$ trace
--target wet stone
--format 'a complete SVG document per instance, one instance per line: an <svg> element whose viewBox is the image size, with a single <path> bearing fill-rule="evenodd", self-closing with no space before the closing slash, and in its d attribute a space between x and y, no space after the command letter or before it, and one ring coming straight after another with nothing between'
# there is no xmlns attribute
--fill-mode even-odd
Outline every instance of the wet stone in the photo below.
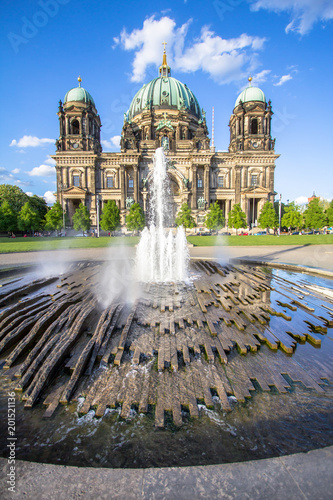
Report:
<svg viewBox="0 0 333 500"><path fill-rule="evenodd" d="M315 393L325 393L323 380L333 383L332 365L322 345L332 337L333 303L303 276L290 279L253 267L220 266L217 262L196 261L191 264L194 275L191 283L142 284L135 302L129 304L116 294L106 306L97 299L101 272L100 264L75 268L66 276L35 280L31 282L27 279L8 281L8 293L1 294L0 323L1 327L0 354L3 358L2 373L6 370L13 379L13 386L31 412L41 401L47 408L44 416L50 419L60 404L68 405L84 391L85 399L80 409L80 414L87 414L91 408L95 408L95 417L103 417L107 409L121 406L120 419L130 419L133 406L145 414L152 405L156 427L162 427L171 419L177 428L183 424L182 408L186 408L192 418L200 416L198 400L208 408L214 407L212 393L216 394L224 411L232 411L228 397L235 397L239 402L251 399L257 387L268 394L272 389L283 394L292 389L290 384L299 383ZM323 360L312 363L309 355L303 360L297 356L305 345L309 349L322 349Z"/></svg>

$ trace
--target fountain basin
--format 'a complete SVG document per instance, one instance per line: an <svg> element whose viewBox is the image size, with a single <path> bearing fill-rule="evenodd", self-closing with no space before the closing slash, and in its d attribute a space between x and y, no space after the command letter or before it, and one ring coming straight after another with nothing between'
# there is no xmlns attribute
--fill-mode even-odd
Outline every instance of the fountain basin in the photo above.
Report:
<svg viewBox="0 0 333 500"><path fill-rule="evenodd" d="M269 457L321 447L332 443L331 407L332 403L332 303L320 292L320 288L331 288L331 281L292 272L241 265L221 266L214 262L196 261L191 263L191 283L145 283L130 305L119 297L105 307L101 306L94 292L99 288L103 271L101 263L86 263L73 266L65 275L34 281L31 276L4 278L2 290L7 289L0 314L11 312L19 321L15 328L31 317L31 310L39 307L44 314L36 313L30 329L2 353L1 409L4 413L8 391L22 386L22 393L17 393L17 429L20 434L18 458L54 463L111 467L141 467L209 464ZM31 365L51 340L54 333L60 336L40 365ZM64 338L55 330L46 338L46 332L72 317L73 322L65 323ZM76 338L73 344L67 342L69 337ZM28 307L28 318L22 318ZM62 347L64 356L58 356Z"/></svg>

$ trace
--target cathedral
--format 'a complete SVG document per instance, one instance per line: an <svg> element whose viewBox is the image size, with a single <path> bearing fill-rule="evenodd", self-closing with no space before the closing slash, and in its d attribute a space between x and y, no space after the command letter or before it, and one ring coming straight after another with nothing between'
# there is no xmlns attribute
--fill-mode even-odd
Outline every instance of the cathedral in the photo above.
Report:
<svg viewBox="0 0 333 500"><path fill-rule="evenodd" d="M162 146L168 159L168 173L170 181L172 201L171 215L174 219L184 201L190 206L197 225L202 225L210 205L217 201L223 210L227 227L229 210L238 202L246 215L249 227L255 223L262 207L267 200L274 202L274 179L275 161L279 156L274 152L275 142L271 136L272 107L261 89L252 86L250 77L248 87L238 96L229 122L230 138L228 152L215 152L214 144L210 142L205 114L193 92L184 84L171 76L165 49L162 64L159 69L159 76L143 86L135 95L124 119L121 137L121 151L112 153L102 151L100 133L102 124L93 98L82 86L79 78L79 86L68 91L63 102L59 102L58 112L60 131L55 154L57 181L57 199L66 211L70 219L81 202L90 210L92 227L96 226L99 214L108 200L114 200L119 208L123 225L132 202L138 202L146 213L149 206L149 187L155 149Z"/></svg>

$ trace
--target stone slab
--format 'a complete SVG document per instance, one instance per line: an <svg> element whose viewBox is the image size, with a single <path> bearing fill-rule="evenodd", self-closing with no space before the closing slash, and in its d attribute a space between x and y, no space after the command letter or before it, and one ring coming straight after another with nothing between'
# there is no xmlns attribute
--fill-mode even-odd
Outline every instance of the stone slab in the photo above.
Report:
<svg viewBox="0 0 333 500"><path fill-rule="evenodd" d="M228 464L192 467L137 469L105 469L72 467L33 463L20 461L16 461L16 494L8 494L5 477L8 471L7 459L0 458L1 481L0 486L0 499L30 499L43 500L92 499L161 500L173 498L179 500L212 499L241 500L245 499L254 500L301 500L328 500L332 498L333 478L333 446L321 449L282 457L254 461Z"/></svg>

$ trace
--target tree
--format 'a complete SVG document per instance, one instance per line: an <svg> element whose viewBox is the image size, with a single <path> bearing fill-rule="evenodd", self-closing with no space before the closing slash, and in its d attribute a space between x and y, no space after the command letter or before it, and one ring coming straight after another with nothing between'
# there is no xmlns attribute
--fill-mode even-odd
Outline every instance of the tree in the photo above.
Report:
<svg viewBox="0 0 333 500"><path fill-rule="evenodd" d="M62 207L59 202L55 202L51 209L46 213L45 218L45 229L49 231L57 230L58 232L63 226L63 211Z"/></svg>
<svg viewBox="0 0 333 500"><path fill-rule="evenodd" d="M225 224L225 220L222 209L221 208L217 201L215 203L210 205L210 210L205 219L205 224L207 228L213 230L217 231L222 228Z"/></svg>
<svg viewBox="0 0 333 500"><path fill-rule="evenodd" d="M281 221L281 225L286 227L289 228L294 228L296 229L301 227L302 225L302 219L303 219L299 206L295 205L294 201L288 205L285 206L285 213L282 218Z"/></svg>
<svg viewBox="0 0 333 500"><path fill-rule="evenodd" d="M21 209L18 215L17 222L18 220L18 229L22 231L35 231L39 229L41 225L41 219L39 213L31 207L29 202L26 202Z"/></svg>
<svg viewBox="0 0 333 500"><path fill-rule="evenodd" d="M246 215L241 209L241 208L240 204L235 204L232 209L229 213L229 226L236 229L236 236L237 234L237 230L241 228L247 228Z"/></svg>
<svg viewBox="0 0 333 500"><path fill-rule="evenodd" d="M43 198L36 195L31 196L33 197L29 197L29 203L32 209L38 213L40 217L41 221L43 221L48 211L48 207L46 202Z"/></svg>
<svg viewBox="0 0 333 500"><path fill-rule="evenodd" d="M14 211L19 212L25 203L29 201L29 196L24 193L19 187L11 185L4 184L0 186L0 205L5 201L7 201Z"/></svg>
<svg viewBox="0 0 333 500"><path fill-rule="evenodd" d="M128 229L132 231L136 231L141 230L145 227L145 219L143 211L141 207L138 203L133 203L130 208L129 214L126 218L126 224Z"/></svg>
<svg viewBox="0 0 333 500"><path fill-rule="evenodd" d="M329 226L333 226L333 199L330 203L329 207L327 208L325 212L327 217L327 222Z"/></svg>
<svg viewBox="0 0 333 500"><path fill-rule="evenodd" d="M100 224L102 229L110 232L111 237L111 232L115 230L120 224L120 211L116 204L115 200L109 200L104 207L101 217Z"/></svg>
<svg viewBox="0 0 333 500"><path fill-rule="evenodd" d="M176 219L175 220L176 225L179 226L183 225L184 229L185 227L185 233L187 228L192 228L196 227L196 224L194 219L191 214L191 210L187 203L183 203L180 210L177 215Z"/></svg>
<svg viewBox="0 0 333 500"><path fill-rule="evenodd" d="M83 232L89 230L91 225L90 216L90 214L88 208L82 203L80 203L79 207L75 212L72 218L73 225L75 230L80 230L80 228Z"/></svg>
<svg viewBox="0 0 333 500"><path fill-rule="evenodd" d="M306 210L304 211L305 227L312 229L317 229L321 228L326 225L327 220L326 216L321 205L320 206L319 198L313 198L309 203Z"/></svg>
<svg viewBox="0 0 333 500"><path fill-rule="evenodd" d="M4 201L0 207L0 231L5 231L12 232L17 230L17 216L18 216L17 212L15 212L11 206L8 201Z"/></svg>
<svg viewBox="0 0 333 500"><path fill-rule="evenodd" d="M269 234L269 228L273 228L278 226L278 218L274 208L271 202L267 201L264 205L260 213L259 219L258 220L258 224L260 228L266 229Z"/></svg>

